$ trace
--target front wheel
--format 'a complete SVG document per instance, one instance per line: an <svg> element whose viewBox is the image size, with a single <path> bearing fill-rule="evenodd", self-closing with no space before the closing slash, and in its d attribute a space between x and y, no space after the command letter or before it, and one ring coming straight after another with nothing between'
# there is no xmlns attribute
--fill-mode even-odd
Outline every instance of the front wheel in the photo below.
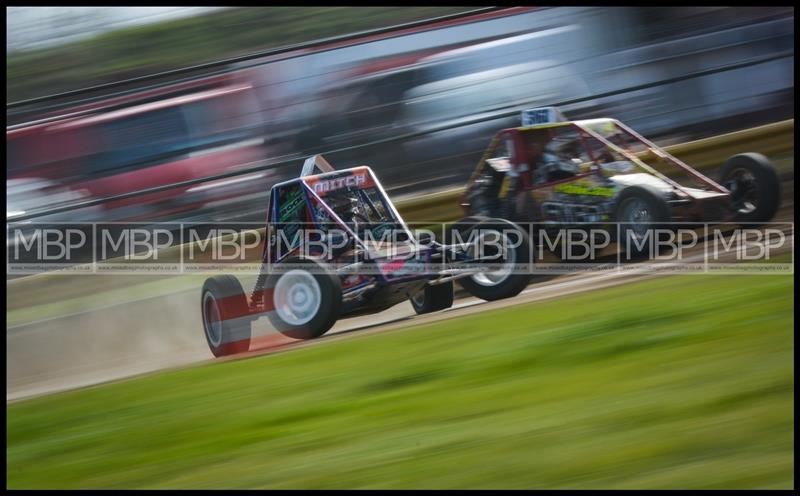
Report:
<svg viewBox="0 0 800 496"><path fill-rule="evenodd" d="M531 277L526 265L530 262L530 242L527 234L518 225L503 219L486 219L476 224L467 234L468 247L467 252L474 262L486 267L486 270L458 280L462 287L474 296L487 301L493 301L512 297L517 295L529 284Z"/></svg>
<svg viewBox="0 0 800 496"><path fill-rule="evenodd" d="M732 156L723 166L721 170L721 183L730 191L735 223L758 224L771 220L777 211L780 203L780 182L775 168L766 156L755 153L746 153Z"/></svg>
<svg viewBox="0 0 800 496"><path fill-rule="evenodd" d="M249 308L244 291L238 279L231 275L218 275L207 279L203 286L201 296L201 314L205 334L210 350L215 357L227 356L248 351L251 338L251 321Z"/></svg>
<svg viewBox="0 0 800 496"><path fill-rule="evenodd" d="M669 221L670 217L668 205L665 200L654 193L644 188L634 186L628 188L621 193L617 203L615 216L620 228L620 241L630 257L639 257L649 253L657 235L657 229L661 229L664 223Z"/></svg>
<svg viewBox="0 0 800 496"><path fill-rule="evenodd" d="M267 287L272 289L272 299L273 309L267 315L274 328L284 335L296 339L312 339L323 335L331 328L339 317L342 301L341 281L333 272L320 262L307 259L291 262L298 267L288 270L282 270L270 275L267 281Z"/></svg>

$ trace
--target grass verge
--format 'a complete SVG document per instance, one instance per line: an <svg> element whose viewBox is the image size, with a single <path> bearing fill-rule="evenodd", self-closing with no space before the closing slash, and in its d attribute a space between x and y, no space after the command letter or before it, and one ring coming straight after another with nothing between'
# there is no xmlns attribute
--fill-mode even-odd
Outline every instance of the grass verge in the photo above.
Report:
<svg viewBox="0 0 800 496"><path fill-rule="evenodd" d="M7 405L7 487L12 488L190 488L793 488L793 281L791 276L696 276L667 277L541 303L522 305L393 332L340 341L274 355L175 371Z"/></svg>

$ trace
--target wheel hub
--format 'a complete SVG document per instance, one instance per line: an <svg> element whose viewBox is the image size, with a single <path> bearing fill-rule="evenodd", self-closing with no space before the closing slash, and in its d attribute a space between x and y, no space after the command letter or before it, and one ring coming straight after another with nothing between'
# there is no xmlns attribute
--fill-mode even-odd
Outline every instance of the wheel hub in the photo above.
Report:
<svg viewBox="0 0 800 496"><path fill-rule="evenodd" d="M291 325L299 326L308 323L318 313L321 303L321 292L319 284L313 275L303 270L291 270L280 277L275 285L273 298L276 311L282 320Z"/></svg>
<svg viewBox="0 0 800 496"><path fill-rule="evenodd" d="M757 190L755 178L751 172L745 169L741 168L733 171L725 184L726 188L730 190L734 209L743 214L753 212L757 207Z"/></svg>
<svg viewBox="0 0 800 496"><path fill-rule="evenodd" d="M646 233L648 226L652 221L652 217L646 203L640 199L636 198L633 198L628 200L625 204L622 217L626 223L630 224L631 230L638 236L642 236Z"/></svg>
<svg viewBox="0 0 800 496"><path fill-rule="evenodd" d="M500 234L501 244L499 253L502 264L497 270L481 272L472 276L470 276L474 282L483 286L495 286L501 283L509 277L512 273L516 255L513 249L509 249L509 240L499 232L495 231L489 231L480 235L478 242L478 246L484 247L483 241L486 236L492 232ZM470 250L474 250L474 246Z"/></svg>

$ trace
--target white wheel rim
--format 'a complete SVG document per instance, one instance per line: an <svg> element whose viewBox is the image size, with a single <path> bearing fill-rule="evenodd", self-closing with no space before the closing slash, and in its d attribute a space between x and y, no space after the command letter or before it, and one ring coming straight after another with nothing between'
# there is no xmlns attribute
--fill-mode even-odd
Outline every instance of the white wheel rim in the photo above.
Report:
<svg viewBox="0 0 800 496"><path fill-rule="evenodd" d="M203 315L209 340L214 347L218 347L222 341L222 329L221 314L216 300L211 292L206 292L203 299Z"/></svg>
<svg viewBox="0 0 800 496"><path fill-rule="evenodd" d="M503 282L511 275L516 259L516 252L509 248L509 243L507 237L502 232L496 231L487 231L480 234L479 240L482 240L488 233L495 232L501 235L502 241L502 252L503 250L502 260L506 261L498 270L481 272L470 277L476 283L483 286L495 286Z"/></svg>
<svg viewBox="0 0 800 496"><path fill-rule="evenodd" d="M273 298L275 310L280 318L289 325L298 326L306 324L316 316L321 305L321 291L318 281L309 273L303 270L296 269L285 273L278 280L274 289Z"/></svg>

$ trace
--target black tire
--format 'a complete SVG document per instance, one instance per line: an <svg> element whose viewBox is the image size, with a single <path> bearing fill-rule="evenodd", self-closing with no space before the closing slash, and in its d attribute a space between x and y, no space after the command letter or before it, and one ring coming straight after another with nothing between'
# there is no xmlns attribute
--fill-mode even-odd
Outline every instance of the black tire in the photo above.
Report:
<svg viewBox="0 0 800 496"><path fill-rule="evenodd" d="M454 299L454 286L452 281L434 285L426 285L417 294L410 296L409 301L417 314L424 314L442 310L452 307Z"/></svg>
<svg viewBox="0 0 800 496"><path fill-rule="evenodd" d="M249 349L251 337L251 324L252 320L246 296L239 280L231 275L219 275L208 278L204 283L201 294L201 316L207 342L212 353L216 358L245 352Z"/></svg>
<svg viewBox="0 0 800 496"><path fill-rule="evenodd" d="M643 187L632 186L622 191L617 200L615 212L615 218L619 225L619 237L618 241L623 249L632 257L640 257L649 253L655 232L648 233L648 230L663 229L671 217L669 207L665 200L657 194Z"/></svg>
<svg viewBox="0 0 800 496"><path fill-rule="evenodd" d="M462 278L458 280L462 287L472 295L487 301L493 301L512 297L517 295L529 284L531 277L531 273L517 273L513 270L503 274L503 269ZM507 220L490 218L475 225L473 229L480 230L480 235L487 234L492 231L497 231L499 235L503 237L505 243L509 245L509 251L500 259L502 263L512 263L518 266L528 264L530 260L530 241L527 233L514 223Z"/></svg>
<svg viewBox="0 0 800 496"><path fill-rule="evenodd" d="M751 225L756 225L767 222L773 218L779 207L781 194L779 177L773 164L763 155L756 153L743 153L729 158L720 170L721 184L731 191L731 196L734 212L734 222Z"/></svg>
<svg viewBox="0 0 800 496"><path fill-rule="evenodd" d="M287 262L308 267L285 270L277 270L268 277L266 287L271 289L271 300L267 302L269 308L268 317L274 328L287 337L306 340L322 336L333 326L339 317L342 303L341 281L337 275L322 262L308 259ZM288 299L295 294L301 297L313 298L307 307L303 299L294 309Z"/></svg>

